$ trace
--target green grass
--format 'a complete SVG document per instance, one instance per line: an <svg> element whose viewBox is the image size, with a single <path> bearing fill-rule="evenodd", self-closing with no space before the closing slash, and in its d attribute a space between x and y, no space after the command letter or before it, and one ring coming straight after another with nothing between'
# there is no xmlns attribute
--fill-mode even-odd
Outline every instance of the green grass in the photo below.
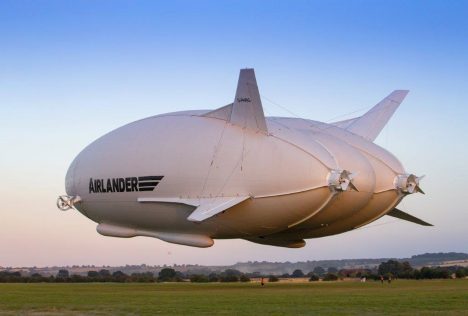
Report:
<svg viewBox="0 0 468 316"><path fill-rule="evenodd" d="M126 284L104 283L82 284L0 284L0 315L60 315L64 314L121 315L152 315L156 314L171 315L321 315L335 315L339 314L360 315L392 314L397 315L468 315L468 280L445 280L415 281L397 280L390 284L370 281L366 283L352 282L276 283L270 283L262 288L258 283L212 284L171 283L163 284Z"/></svg>

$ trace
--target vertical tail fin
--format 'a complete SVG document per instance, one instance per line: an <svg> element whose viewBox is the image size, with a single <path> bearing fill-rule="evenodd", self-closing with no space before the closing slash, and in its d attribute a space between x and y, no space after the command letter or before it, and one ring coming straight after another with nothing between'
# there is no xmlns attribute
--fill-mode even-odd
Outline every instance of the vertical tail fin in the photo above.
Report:
<svg viewBox="0 0 468 316"><path fill-rule="evenodd" d="M375 140L408 93L408 90L395 90L389 95L362 116L354 119L333 123L333 125L343 128L353 133L361 136L371 141Z"/></svg>
<svg viewBox="0 0 468 316"><path fill-rule="evenodd" d="M255 76L254 69L242 69L240 72L236 94L230 119L231 123L247 128L267 132L267 128L259 92Z"/></svg>
<svg viewBox="0 0 468 316"><path fill-rule="evenodd" d="M255 75L254 69L242 69L240 72L234 103L210 112L204 115L205 116L224 119L233 124L256 131L268 132L262 105Z"/></svg>

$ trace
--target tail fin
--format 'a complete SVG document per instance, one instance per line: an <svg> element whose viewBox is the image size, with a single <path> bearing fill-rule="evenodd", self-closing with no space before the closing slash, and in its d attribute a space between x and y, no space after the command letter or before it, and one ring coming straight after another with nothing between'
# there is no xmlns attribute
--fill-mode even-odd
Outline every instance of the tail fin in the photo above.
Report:
<svg viewBox="0 0 468 316"><path fill-rule="evenodd" d="M400 210L396 208L395 208L386 214L386 215L390 216L404 220L415 223L420 225L427 226L433 226L433 225L422 220L411 215Z"/></svg>
<svg viewBox="0 0 468 316"><path fill-rule="evenodd" d="M395 90L361 117L339 122L331 123L334 125L347 130L353 133L361 136L368 140L372 141L375 140L408 93L408 90Z"/></svg>
<svg viewBox="0 0 468 316"><path fill-rule="evenodd" d="M231 123L255 130L261 130L268 133L258 87L256 81L254 69L241 69L239 79L231 117Z"/></svg>
<svg viewBox="0 0 468 316"><path fill-rule="evenodd" d="M256 131L260 131L264 133L268 133L267 127L255 75L254 69L242 69L240 72L234 103L207 113L204 116L223 119L233 124Z"/></svg>

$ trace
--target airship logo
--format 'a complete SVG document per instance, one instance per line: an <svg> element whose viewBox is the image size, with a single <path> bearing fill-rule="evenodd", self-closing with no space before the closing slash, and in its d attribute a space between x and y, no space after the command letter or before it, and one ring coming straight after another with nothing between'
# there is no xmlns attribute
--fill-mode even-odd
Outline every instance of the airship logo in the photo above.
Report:
<svg viewBox="0 0 468 316"><path fill-rule="evenodd" d="M112 178L102 179L96 179L90 178L89 183L89 193L103 193L126 192L153 191L155 188L163 178L165 176L142 176L140 177Z"/></svg>

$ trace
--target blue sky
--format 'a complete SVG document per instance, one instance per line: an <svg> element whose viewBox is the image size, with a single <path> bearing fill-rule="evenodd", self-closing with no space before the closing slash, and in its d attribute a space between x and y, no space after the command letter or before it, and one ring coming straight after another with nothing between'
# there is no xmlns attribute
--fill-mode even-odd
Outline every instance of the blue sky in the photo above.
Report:
<svg viewBox="0 0 468 316"><path fill-rule="evenodd" d="M0 143L3 148L0 163L2 175L0 215L3 225L0 235L0 266L17 265L148 263L207 263L222 264L250 260L292 261L325 258L403 256L432 251L468 251L466 187L468 154L466 139L468 132L468 1L114 1L1 1L0 8ZM92 222L77 213L59 213L54 206L56 197L64 192L64 177L70 162L82 148L101 135L128 122L152 115L178 110L216 108L231 102L234 96L239 68L255 67L266 114L277 116L298 116L325 121L351 113L360 114L395 89L410 89L410 94L376 142L397 155L409 172L427 175L422 185L427 194L408 197L400 207L436 225L430 229L385 218L371 225L380 225L333 237L310 240L303 250L291 250L257 245L242 241L219 241L213 248L202 250L168 244L150 238L114 239L98 235Z"/></svg>

